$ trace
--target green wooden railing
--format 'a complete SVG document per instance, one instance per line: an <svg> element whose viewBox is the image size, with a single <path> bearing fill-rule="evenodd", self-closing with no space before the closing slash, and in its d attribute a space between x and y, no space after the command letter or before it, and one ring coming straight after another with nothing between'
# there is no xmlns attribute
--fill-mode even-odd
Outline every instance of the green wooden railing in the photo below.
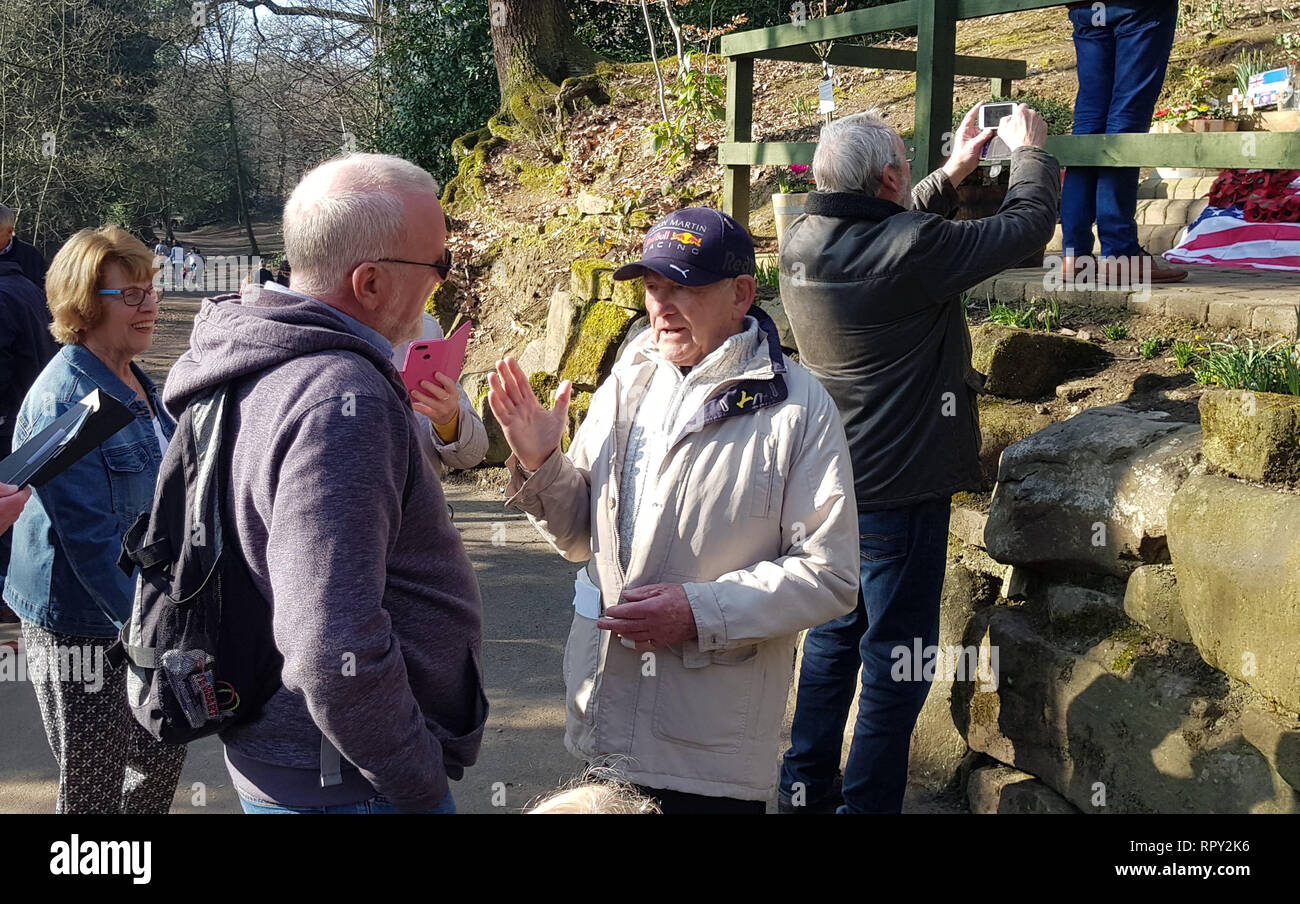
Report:
<svg viewBox="0 0 1300 904"><path fill-rule="evenodd" d="M1061 5L1062 29L1071 28L1061 3L1048 0L904 0L886 5L724 36L720 50L727 59L726 141L719 147L719 162L727 167L724 183L724 211L748 224L750 166L811 163L816 146L813 142L752 142L753 61L758 58L813 63L821 61L811 45L915 26L919 32L917 52L832 44L827 61L833 65L916 71L915 127L910 141L904 140L918 180L943 163L943 137L952 131L954 75L989 77L993 96L1010 96L1012 82L1027 75L1024 61L961 56L955 54L956 21ZM1065 166L1151 166L1223 168L1300 169L1300 133L1244 132L1052 136L1046 147Z"/></svg>

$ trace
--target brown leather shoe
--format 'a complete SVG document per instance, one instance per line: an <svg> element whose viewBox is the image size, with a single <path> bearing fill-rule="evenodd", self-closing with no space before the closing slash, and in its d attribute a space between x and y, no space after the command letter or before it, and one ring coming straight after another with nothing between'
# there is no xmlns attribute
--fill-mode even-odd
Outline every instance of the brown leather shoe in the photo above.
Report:
<svg viewBox="0 0 1300 904"><path fill-rule="evenodd" d="M1144 252L1145 256L1150 257L1152 262L1151 267L1151 282L1156 283L1170 283L1185 280L1190 273L1187 269L1170 264L1161 255L1149 255Z"/></svg>
<svg viewBox="0 0 1300 904"><path fill-rule="evenodd" d="M1077 255L1063 257L1062 275L1067 282L1073 282L1079 269L1083 266L1084 261L1091 260L1092 255ZM1095 275L1095 261L1087 265Z"/></svg>
<svg viewBox="0 0 1300 904"><path fill-rule="evenodd" d="M1101 287L1116 288L1130 285L1135 282L1140 283L1148 279L1152 284L1177 282L1186 279L1188 275L1187 270L1170 264L1161 257L1144 251L1139 254L1122 258L1111 258L1103 257L1098 259L1098 282Z"/></svg>

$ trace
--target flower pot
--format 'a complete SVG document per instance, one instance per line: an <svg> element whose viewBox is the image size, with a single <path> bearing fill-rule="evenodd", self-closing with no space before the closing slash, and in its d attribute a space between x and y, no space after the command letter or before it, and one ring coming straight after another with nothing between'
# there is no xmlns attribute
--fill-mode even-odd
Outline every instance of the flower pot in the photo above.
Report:
<svg viewBox="0 0 1300 904"><path fill-rule="evenodd" d="M1195 132L1199 133L1232 131L1236 131L1236 123L1225 120L1205 118L1191 120Z"/></svg>
<svg viewBox="0 0 1300 904"><path fill-rule="evenodd" d="M772 202L778 246L779 248L785 229L794 219L803 213L807 194L802 192L798 193L777 193L772 196Z"/></svg>

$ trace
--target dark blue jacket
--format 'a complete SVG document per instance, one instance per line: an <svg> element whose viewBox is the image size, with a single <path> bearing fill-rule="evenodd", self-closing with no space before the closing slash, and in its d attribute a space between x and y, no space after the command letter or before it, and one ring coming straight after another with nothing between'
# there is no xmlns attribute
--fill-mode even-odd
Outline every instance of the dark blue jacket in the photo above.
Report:
<svg viewBox="0 0 1300 904"><path fill-rule="evenodd" d="M46 261L36 247L14 236L7 250L0 250L0 263L7 262L16 263L27 278L38 287L43 290L47 268Z"/></svg>
<svg viewBox="0 0 1300 904"><path fill-rule="evenodd" d="M43 291L23 275L17 262L0 259L0 459L8 454L14 430L14 422L24 395L59 348L49 331L50 316Z"/></svg>
<svg viewBox="0 0 1300 904"><path fill-rule="evenodd" d="M13 443L20 446L97 387L129 407L136 419L34 493L13 528L12 553L3 599L20 617L52 631L86 637L112 637L130 614L134 593L134 576L125 575L117 565L122 537L139 514L150 509L162 456L147 406L142 400L130 401L135 394L94 354L81 345L67 345L51 360L25 397L18 415ZM152 382L134 362L131 369L148 395L166 439L170 439L176 426L163 407Z"/></svg>

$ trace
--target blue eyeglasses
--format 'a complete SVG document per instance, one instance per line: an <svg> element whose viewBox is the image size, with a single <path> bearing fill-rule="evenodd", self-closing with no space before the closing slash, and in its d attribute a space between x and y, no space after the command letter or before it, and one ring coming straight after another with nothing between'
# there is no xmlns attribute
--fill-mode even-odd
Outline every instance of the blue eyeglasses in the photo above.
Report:
<svg viewBox="0 0 1300 904"><path fill-rule="evenodd" d="M141 305L147 297L152 296L160 303L164 297L163 290L153 287L146 289L141 289L137 287L131 287L126 289L102 289L97 291L97 295L120 296L125 304L133 307Z"/></svg>

